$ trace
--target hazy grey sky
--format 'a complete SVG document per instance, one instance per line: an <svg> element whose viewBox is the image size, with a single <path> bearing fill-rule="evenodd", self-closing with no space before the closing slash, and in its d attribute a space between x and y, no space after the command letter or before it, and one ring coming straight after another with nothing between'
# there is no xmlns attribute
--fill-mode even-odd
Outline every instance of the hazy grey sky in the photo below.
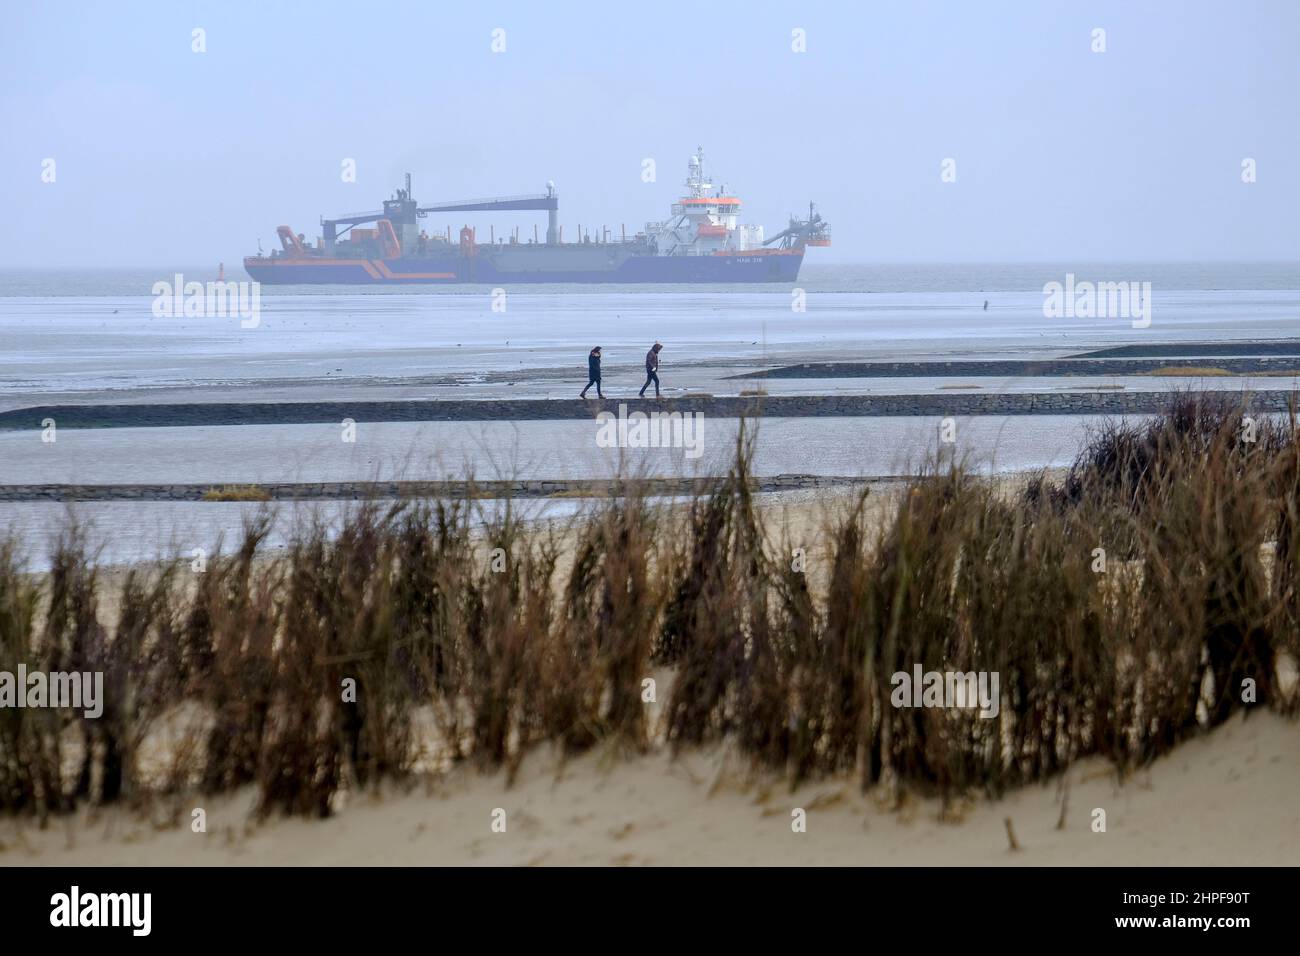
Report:
<svg viewBox="0 0 1300 956"><path fill-rule="evenodd" d="M420 201L540 191L548 178L557 182L566 239L578 225L637 228L667 214L694 146L703 144L713 173L744 201L744 218L776 231L812 198L834 227L834 247L815 251L819 261L1300 259L1300 2L805 2L391 3L379 2L71 3L10 1L0 15L0 266L235 265L284 222L315 237L320 215L377 208L409 169ZM474 222L528 232L543 216L507 214ZM357 183L340 181L345 158L357 160ZM657 183L642 182L643 159L657 161ZM1257 182L1241 182L1245 158L1256 160ZM940 181L946 158L956 160L956 182ZM206 53L192 52L194 28L206 32ZM806 53L791 50L794 29L806 31ZM43 160L53 158L56 181L42 182ZM1105 53L1093 52L1095 28L1105 29ZM497 28L504 30L505 52L491 50Z"/></svg>

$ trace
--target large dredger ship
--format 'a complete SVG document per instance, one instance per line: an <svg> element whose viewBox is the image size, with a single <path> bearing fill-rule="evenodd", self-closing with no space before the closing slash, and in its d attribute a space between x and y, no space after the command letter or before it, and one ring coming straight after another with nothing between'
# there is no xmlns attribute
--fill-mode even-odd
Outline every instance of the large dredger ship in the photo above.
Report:
<svg viewBox="0 0 1300 956"><path fill-rule="evenodd" d="M412 196L410 175L381 210L321 220L322 234L313 245L286 225L277 229L282 249L244 259L247 274L263 283L289 284L558 283L725 283L792 282L797 278L806 247L830 245L830 228L810 202L808 219L791 218L786 229L766 239L762 227L739 223L741 200L714 186L705 174L702 148L689 159L685 195L672 205L670 217L633 234L583 230L576 240L565 243L558 213L558 196L552 183L543 194L479 199L421 205ZM481 240L477 230L465 224L453 238L450 224L443 233L429 234L419 220L459 213L507 212L525 210L547 211L546 234L520 238L517 229L499 238L491 225L487 243Z"/></svg>

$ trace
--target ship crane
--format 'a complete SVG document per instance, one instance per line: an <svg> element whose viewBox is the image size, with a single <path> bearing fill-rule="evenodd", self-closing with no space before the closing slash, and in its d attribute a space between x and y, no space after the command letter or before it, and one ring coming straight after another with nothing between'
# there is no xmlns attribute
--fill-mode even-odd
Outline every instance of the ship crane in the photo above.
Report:
<svg viewBox="0 0 1300 956"><path fill-rule="evenodd" d="M553 183L548 183L546 193L449 201L420 206L411 196L411 175L407 173L405 189L398 189L393 199L385 201L383 210L359 213L329 219L321 218L322 236L328 247L354 226L386 220L393 226L414 225L416 219L425 217L430 213L465 212L494 212L535 210L548 212L547 244L558 243L558 196Z"/></svg>
<svg viewBox="0 0 1300 956"><path fill-rule="evenodd" d="M779 243L779 248L786 249L797 248L803 246L829 246L831 242L831 233L829 224L816 212L814 203L809 202L809 218L803 221L791 215L787 228L765 240L763 246Z"/></svg>
<svg viewBox="0 0 1300 956"><path fill-rule="evenodd" d="M558 197L552 184L548 184L547 193L437 203L429 206L418 207L416 215L423 217L432 212L486 212L532 210L543 210L548 211L547 244L555 244L558 240Z"/></svg>

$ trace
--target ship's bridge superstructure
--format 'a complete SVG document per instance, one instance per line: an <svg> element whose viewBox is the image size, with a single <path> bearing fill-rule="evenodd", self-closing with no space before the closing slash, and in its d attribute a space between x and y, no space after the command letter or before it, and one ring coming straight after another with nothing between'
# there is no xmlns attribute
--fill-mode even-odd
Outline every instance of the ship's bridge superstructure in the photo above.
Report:
<svg viewBox="0 0 1300 956"><path fill-rule="evenodd" d="M741 200L728 194L725 185L716 191L704 169L704 154L702 147L690 157L686 182L687 194L671 206L671 218L660 222L647 223L646 234L655 241L661 255L708 255L720 252L741 252L760 248L763 244L763 227L738 223Z"/></svg>

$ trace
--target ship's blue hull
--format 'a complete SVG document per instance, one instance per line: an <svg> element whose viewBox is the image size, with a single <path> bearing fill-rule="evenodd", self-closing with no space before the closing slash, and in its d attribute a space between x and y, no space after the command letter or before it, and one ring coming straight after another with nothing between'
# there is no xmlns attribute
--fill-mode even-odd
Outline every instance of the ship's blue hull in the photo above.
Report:
<svg viewBox="0 0 1300 956"><path fill-rule="evenodd" d="M498 285L529 283L728 283L796 282L804 253L800 250L730 255L672 256L645 255L613 256L594 269L588 255L583 268L571 268L549 256L514 257L511 265L502 264L490 253L477 256L447 256L431 258L351 259L256 257L245 258L245 269L253 279L266 284L439 284L472 283Z"/></svg>

